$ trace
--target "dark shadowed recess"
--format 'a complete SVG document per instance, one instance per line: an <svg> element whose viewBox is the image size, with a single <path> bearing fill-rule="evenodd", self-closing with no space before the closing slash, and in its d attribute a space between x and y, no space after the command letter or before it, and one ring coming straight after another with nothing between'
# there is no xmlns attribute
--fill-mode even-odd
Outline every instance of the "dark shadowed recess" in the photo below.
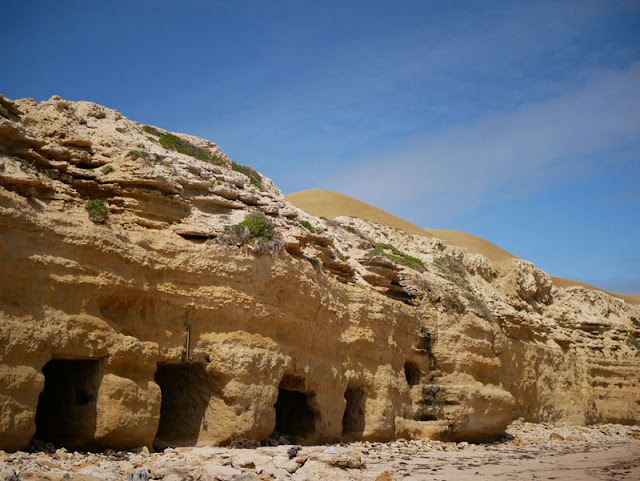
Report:
<svg viewBox="0 0 640 481"><path fill-rule="evenodd" d="M342 433L345 438L351 438L358 439L363 435L365 424L365 396L364 389L359 386L350 386L347 389L344 395L346 402L346 406L343 418L342 425L343 430Z"/></svg>
<svg viewBox="0 0 640 481"><path fill-rule="evenodd" d="M97 394L102 378L102 363L101 359L82 360L54 359L45 364L42 370L45 380L45 386L39 398L36 414L36 431L34 439L53 444L57 447L64 447L68 449L77 449L90 448L95 435L97 412L96 408Z"/></svg>
<svg viewBox="0 0 640 481"><path fill-rule="evenodd" d="M293 376L285 376L280 383L278 397L275 405L276 415L276 424L275 431L282 435L289 436L292 442L303 443L315 432L316 424L316 415L310 407L310 402L314 394L305 392L304 387L304 380Z"/></svg>
<svg viewBox="0 0 640 481"><path fill-rule="evenodd" d="M154 447L159 449L171 446L192 446L196 444L206 410L214 391L204 364L196 363L181 363L177 364L159 364L154 379L161 389L162 400L159 426L154 443Z"/></svg>

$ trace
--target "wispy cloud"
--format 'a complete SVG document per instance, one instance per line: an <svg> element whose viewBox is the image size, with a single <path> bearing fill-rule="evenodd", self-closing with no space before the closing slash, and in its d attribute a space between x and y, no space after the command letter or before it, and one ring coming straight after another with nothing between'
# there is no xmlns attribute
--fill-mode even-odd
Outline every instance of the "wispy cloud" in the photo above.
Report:
<svg viewBox="0 0 640 481"><path fill-rule="evenodd" d="M592 76L587 84L571 93L541 102L524 104L513 111L487 115L469 124L451 127L437 133L427 132L417 135L396 150L362 159L353 167L328 180L328 187L384 207L406 209L412 204L414 216L419 209L427 219L436 213L455 214L501 197L537 191L553 183L566 181L589 170L596 163L616 160L607 157L607 152L640 141L640 62L622 70L601 72Z"/></svg>
<svg viewBox="0 0 640 481"><path fill-rule="evenodd" d="M247 55L238 55L236 61L243 75L221 75L184 90L178 106L196 105L212 113L206 123L194 117L193 124L181 128L215 140L236 160L251 164L276 180L286 192L322 186L317 172L339 170L356 159L392 146L398 148L397 140L465 121L476 121L488 112L504 112L524 103L562 95L584 83L588 69L627 64L640 50L620 54L637 43L623 40L611 42L605 33L614 27L605 20L611 15L620 17L632 6L616 1L587 0L580 2L500 2L489 5L466 2L449 6L409 1L390 9L386 2L368 2L366 8L370 15L362 16L362 6L340 7L341 17L336 17L331 9L319 8L304 24L303 35L297 22L293 28L283 24L268 41L260 42L260 66L270 67L256 70L254 64L244 65Z"/></svg>

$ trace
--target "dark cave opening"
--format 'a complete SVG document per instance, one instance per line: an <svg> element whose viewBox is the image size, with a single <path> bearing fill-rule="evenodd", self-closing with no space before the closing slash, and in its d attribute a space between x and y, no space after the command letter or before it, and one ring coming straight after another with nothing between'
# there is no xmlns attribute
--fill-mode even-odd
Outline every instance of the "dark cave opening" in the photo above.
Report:
<svg viewBox="0 0 640 481"><path fill-rule="evenodd" d="M405 377L409 386L414 386L420 383L420 378L421 380L422 375L421 371L415 363L407 361L404 365Z"/></svg>
<svg viewBox="0 0 640 481"><path fill-rule="evenodd" d="M100 359L82 360L54 359L45 364L42 369L45 380L44 388L39 397L35 418L36 428L35 439L48 443L53 443L56 447L75 448L90 448L95 435L97 412L97 396L102 378L102 363Z"/></svg>
<svg viewBox="0 0 640 481"><path fill-rule="evenodd" d="M316 416L309 406L309 397L314 395L302 392L294 391L279 387L278 397L274 407L276 411L276 423L275 430L282 435L289 436L295 442L300 442L315 432Z"/></svg>
<svg viewBox="0 0 640 481"><path fill-rule="evenodd" d="M180 446L194 446L197 442L201 429L203 419L213 393L212 385L204 364L196 363L180 363L176 364L159 364L154 378L156 383L160 386L162 399L159 425L153 447L162 448Z"/></svg>
<svg viewBox="0 0 640 481"><path fill-rule="evenodd" d="M359 386L349 386L345 392L344 396L346 401L346 405L342 423L342 435L346 437L360 437L364 431L365 423L365 398L364 389Z"/></svg>

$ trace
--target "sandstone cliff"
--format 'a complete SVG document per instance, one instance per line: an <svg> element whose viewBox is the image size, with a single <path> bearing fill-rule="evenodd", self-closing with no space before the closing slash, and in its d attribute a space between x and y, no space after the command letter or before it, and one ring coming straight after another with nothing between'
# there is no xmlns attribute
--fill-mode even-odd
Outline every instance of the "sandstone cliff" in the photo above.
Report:
<svg viewBox="0 0 640 481"><path fill-rule="evenodd" d="M115 448L229 443L241 439L262 441L275 431L297 442L398 438L480 440L499 437L510 420L638 423L640 417L639 307L603 293L578 287L557 288L546 273L519 259L500 266L483 255L445 241L351 217L319 219L291 205L269 179L228 159L213 142L138 124L109 109L87 102L66 102L56 97L37 105L31 98L16 101L0 98L0 449L20 449L36 438L68 447ZM248 241L241 223L249 213L264 213L276 233L268 243Z"/></svg>

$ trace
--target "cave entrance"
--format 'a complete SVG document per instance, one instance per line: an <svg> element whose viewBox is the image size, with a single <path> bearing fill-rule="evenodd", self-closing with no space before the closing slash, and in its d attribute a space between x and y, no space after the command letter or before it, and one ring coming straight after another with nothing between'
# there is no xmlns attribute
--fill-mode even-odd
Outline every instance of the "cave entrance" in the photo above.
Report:
<svg viewBox="0 0 640 481"><path fill-rule="evenodd" d="M280 384L279 389L278 397L274 407L276 411L276 425L275 429L280 435L289 436L293 442L301 442L314 433L316 421L316 414L312 411L309 402L315 394L308 394L303 391L304 381L300 378L285 376Z"/></svg>
<svg viewBox="0 0 640 481"><path fill-rule="evenodd" d="M411 362L405 362L404 367L405 377L409 386L414 386L420 383L420 379L422 378L422 374L419 368L415 363Z"/></svg>
<svg viewBox="0 0 640 481"><path fill-rule="evenodd" d="M212 386L204 364L198 363L180 363L176 364L158 364L154 378L161 390L161 408L159 426L154 443L154 447L161 449L172 446L192 446L196 444L201 430L203 419L213 393Z"/></svg>
<svg viewBox="0 0 640 481"><path fill-rule="evenodd" d="M45 380L44 388L39 397L35 418L36 428L35 439L48 443L52 443L57 447L74 448L89 447L94 440L95 435L97 412L97 396L102 378L102 363L100 359L81 360L55 359L45 364L42 370Z"/></svg>
<svg viewBox="0 0 640 481"><path fill-rule="evenodd" d="M359 386L349 386L345 392L344 396L346 401L346 405L342 423L342 435L349 438L360 438L364 432L365 422L365 396L364 389Z"/></svg>

